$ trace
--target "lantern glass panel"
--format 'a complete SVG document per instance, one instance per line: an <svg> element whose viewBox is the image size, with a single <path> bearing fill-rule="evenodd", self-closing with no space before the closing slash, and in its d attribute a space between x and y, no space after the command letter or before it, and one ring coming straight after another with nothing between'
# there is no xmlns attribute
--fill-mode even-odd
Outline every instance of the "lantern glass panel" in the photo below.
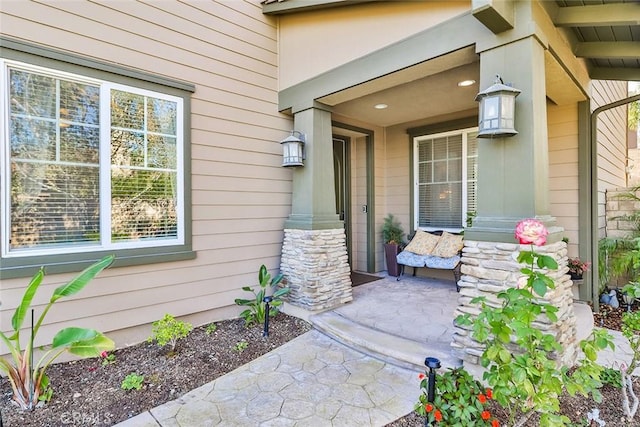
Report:
<svg viewBox="0 0 640 427"><path fill-rule="evenodd" d="M511 95L501 95L501 115L503 119L513 119L514 111L514 97Z"/></svg>
<svg viewBox="0 0 640 427"><path fill-rule="evenodd" d="M483 100L484 104L484 120L494 119L498 117L499 107L499 96L488 96Z"/></svg>

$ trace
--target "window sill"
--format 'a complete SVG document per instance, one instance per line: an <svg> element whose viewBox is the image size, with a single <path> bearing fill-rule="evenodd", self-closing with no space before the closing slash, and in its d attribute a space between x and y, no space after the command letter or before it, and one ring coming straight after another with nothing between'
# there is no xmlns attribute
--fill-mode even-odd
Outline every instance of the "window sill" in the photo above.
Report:
<svg viewBox="0 0 640 427"><path fill-rule="evenodd" d="M5 258L0 260L0 279L6 279L26 277L32 277L41 267L45 268L46 275L73 272L78 272L107 255L115 253L116 257L115 261L111 268L128 266L152 264L195 259L197 253L182 246L176 247L166 247L147 249L95 252L45 256L13 258Z"/></svg>

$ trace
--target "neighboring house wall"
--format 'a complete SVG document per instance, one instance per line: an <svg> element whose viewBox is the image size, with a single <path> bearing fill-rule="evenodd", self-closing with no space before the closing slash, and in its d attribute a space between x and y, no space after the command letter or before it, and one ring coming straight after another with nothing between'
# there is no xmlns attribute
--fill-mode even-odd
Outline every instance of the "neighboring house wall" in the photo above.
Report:
<svg viewBox="0 0 640 427"><path fill-rule="evenodd" d="M280 57L279 72L280 88L283 89L322 73L424 30L470 9L470 1L430 1L426 2L376 2L311 12L280 16Z"/></svg>
<svg viewBox="0 0 640 427"><path fill-rule="evenodd" d="M607 110L601 113L597 124L598 188L598 213L599 239L606 236L606 212L605 207L606 201L605 192L610 189L626 187L627 145L627 106ZM619 81L599 81L593 80L591 89L592 111L599 107L627 97L627 83Z"/></svg>
<svg viewBox="0 0 640 427"><path fill-rule="evenodd" d="M119 330L149 323L168 313L178 316L194 313L189 319L197 324L237 315L239 311L232 301L245 294L239 287L257 283L257 271L262 263L274 271L279 267L284 222L291 210L291 172L281 167L282 157L280 142L291 128L291 120L277 112L277 31L275 19L264 15L258 2L151 2L118 1L101 4L89 2L3 2L0 18L2 35L107 62L193 83L197 87L192 97L192 160L193 248L198 257L190 261L116 268L105 271L76 298L59 302L51 311L35 345L45 344L62 327L76 324L105 331L121 346L146 338L150 333L150 327L139 327L123 333ZM5 330L28 282L28 278L1 280L0 326ZM41 310L55 287L71 278L72 274L48 275L35 301L36 313Z"/></svg>
<svg viewBox="0 0 640 427"><path fill-rule="evenodd" d="M560 106L547 102L547 109L549 160L550 214L556 218L557 224L564 229L564 236L569 238L569 256L577 256L579 240L578 225L578 130L578 111L577 104L564 105Z"/></svg>

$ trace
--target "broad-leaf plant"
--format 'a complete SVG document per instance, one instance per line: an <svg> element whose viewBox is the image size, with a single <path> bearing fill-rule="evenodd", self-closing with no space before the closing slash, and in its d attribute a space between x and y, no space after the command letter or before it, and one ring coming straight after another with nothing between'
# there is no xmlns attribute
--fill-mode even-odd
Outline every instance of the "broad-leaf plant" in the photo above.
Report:
<svg viewBox="0 0 640 427"><path fill-rule="evenodd" d="M265 265L261 265L258 275L259 287L259 291L255 292L251 287L247 286L243 287L242 290L254 293L254 299L235 299L235 304L249 307L239 315L244 319L247 326L254 324L259 324L263 323L267 315L272 318L277 314L278 308L283 302L281 298L291 290L287 287L278 288L278 286L283 279L282 273L272 279ZM269 313L266 313L266 304L264 299L270 289L272 290Z"/></svg>
<svg viewBox="0 0 640 427"><path fill-rule="evenodd" d="M23 410L33 410L41 400L47 400L51 395L49 380L45 372L49 365L65 351L80 357L95 357L106 351L112 351L115 346L113 341L96 330L76 327L68 327L61 330L53 337L52 343L43 349L43 355L34 364L34 341L47 313L55 302L62 298L74 295L80 291L98 274L113 262L115 256L107 256L87 268L69 282L55 289L48 303L42 311L36 323L30 329L30 333L23 348L21 341L21 332L25 318L30 308L34 297L45 275L43 267L34 275L12 317L11 325L13 332L10 336L0 331L0 339L7 348L10 356L0 359L0 372L6 374L11 385L13 393L13 399Z"/></svg>

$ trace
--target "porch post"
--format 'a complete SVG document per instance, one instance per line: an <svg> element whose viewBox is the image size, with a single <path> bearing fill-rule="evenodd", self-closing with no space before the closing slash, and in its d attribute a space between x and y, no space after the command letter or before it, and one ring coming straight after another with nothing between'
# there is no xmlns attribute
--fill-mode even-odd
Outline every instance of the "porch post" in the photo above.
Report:
<svg viewBox="0 0 640 427"><path fill-rule="evenodd" d="M293 169L292 211L285 223L284 238L280 270L291 290L287 298L289 303L310 310L318 310L331 308L352 300L351 284L344 224L336 213L336 204L334 184L333 145L330 108L315 102L311 106L294 111L294 129L305 134L305 157L304 166Z"/></svg>
<svg viewBox="0 0 640 427"><path fill-rule="evenodd" d="M515 127L519 134L511 137L479 139L478 154L478 211L472 227L465 231L465 238L472 240L503 242L514 242L513 232L517 222L524 218L537 218L546 224L551 234L549 240L553 242L561 239L561 229L555 226L555 218L550 217L548 163L548 141L547 132L544 48L533 36L480 53L480 88L490 87L498 73L505 82L522 91L516 99Z"/></svg>
<svg viewBox="0 0 640 427"><path fill-rule="evenodd" d="M572 283L567 274L567 245L561 241L563 229L555 225L555 219L550 214L549 191L548 148L544 48L536 37L529 37L481 52L480 71L481 88L489 87L498 73L506 83L522 91L516 99L515 127L519 134L511 137L478 140L478 211L471 227L465 230L465 245L462 258L459 305L455 314L477 313L478 305L470 303L473 297L482 296L494 301L496 294L510 287L516 287L518 279L523 276L513 256L522 250L531 250L528 245L520 245L515 241L514 232L517 222L525 218L537 218L545 224L550 233L545 246L535 249L539 252L551 256L558 262L559 269L548 273L556 287L545 295L545 300L558 308L558 321L545 323L541 318L539 328L553 335L562 346L557 360L561 365L570 366L575 362L578 348L575 313L573 308ZM452 346L455 354L467 363L476 364L483 347L472 339L468 329L456 325Z"/></svg>

